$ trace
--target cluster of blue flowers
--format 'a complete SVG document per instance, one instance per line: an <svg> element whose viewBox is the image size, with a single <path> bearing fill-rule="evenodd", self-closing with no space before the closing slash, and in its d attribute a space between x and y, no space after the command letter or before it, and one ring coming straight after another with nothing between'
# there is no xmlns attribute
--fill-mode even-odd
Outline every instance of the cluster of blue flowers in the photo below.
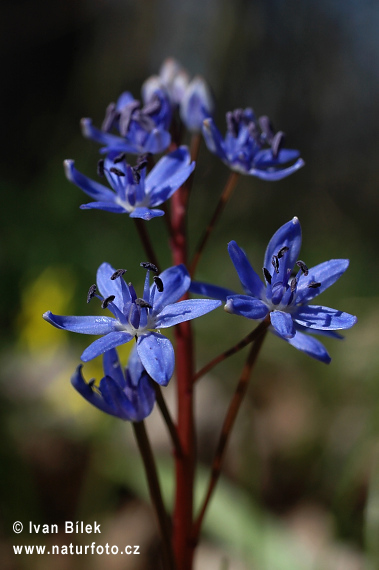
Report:
<svg viewBox="0 0 379 570"><path fill-rule="evenodd" d="M73 385L84 398L103 411L125 420L140 421L151 413L155 400L154 382L165 387L173 375L175 364L174 349L169 339L161 334L161 330L204 315L220 306L223 300L227 312L258 321L269 319L272 332L298 349L323 362L329 362L330 358L324 346L308 333L317 333L340 338L335 331L351 327L357 321L354 316L330 308L307 304L336 281L348 267L348 260L331 260L309 269L298 259L301 242L301 228L297 218L293 218L276 232L268 245L264 259L263 282L250 264L244 251L233 241L227 246L245 294L239 294L219 286L192 281L184 265L173 266L160 273L152 263L147 262L140 264L147 270L142 296L138 297L133 285L124 281L125 269L116 270L107 263L101 263L97 273L97 284L90 287L87 300L100 299L102 311L108 310L113 316L58 316L47 310L44 319L59 329L99 336L81 355L83 363L103 354L104 376L97 387L93 382L85 383L80 365L72 378ZM99 209L114 213L126 213L132 218L139 218L147 221L164 215L165 210L160 208L188 179L195 167L187 147L178 145L172 134L185 128L192 133L202 133L208 149L219 157L231 170L270 181L279 180L297 171L304 163L298 151L284 148L284 133L275 132L267 116L256 118L252 109L239 109L226 113L227 133L223 139L213 119L214 105L209 87L201 77L190 78L187 72L172 58L163 64L159 74L146 80L142 88L142 103L127 91L108 106L101 129L96 128L88 117L81 122L84 135L101 144L104 157L99 160L97 170L99 176L106 179L110 187L89 178L76 169L73 160L65 160L66 177L94 200L82 205L81 209ZM116 347L135 339L135 344L125 371L120 365ZM209 298L179 300L189 291L203 295ZM161 157L155 164L152 156L167 151L170 145L175 149ZM137 155L134 166L127 162L127 155ZM297 275L292 272L296 265Z"/></svg>

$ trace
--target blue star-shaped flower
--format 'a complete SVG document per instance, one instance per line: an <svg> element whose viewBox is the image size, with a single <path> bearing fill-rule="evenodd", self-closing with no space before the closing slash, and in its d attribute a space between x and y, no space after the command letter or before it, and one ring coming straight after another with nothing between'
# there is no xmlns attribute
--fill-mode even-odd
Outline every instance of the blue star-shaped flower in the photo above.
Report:
<svg viewBox="0 0 379 570"><path fill-rule="evenodd" d="M88 178L75 169L73 160L65 160L64 165L67 178L97 201L82 205L80 209L100 209L115 213L128 213L130 217L149 220L155 217L164 215L164 211L156 208L170 198L175 191L183 184L195 168L195 163L190 161L190 154L186 146L182 146L160 159L150 172L146 175L146 161L139 162L135 167L128 166L122 156L111 153L104 161L102 169L113 191L103 185Z"/></svg>
<svg viewBox="0 0 379 570"><path fill-rule="evenodd" d="M87 118L82 119L81 124L83 135L105 146L100 151L106 153L113 151L117 153L124 152L136 154L150 153L154 154L163 152L169 145L172 137L168 131L171 121L171 105L167 94L162 89L156 89L148 99L144 99L144 106L128 92L124 92L119 98L116 103L112 103L108 106L101 130L93 126L91 119ZM119 135L111 134L112 129L118 131Z"/></svg>
<svg viewBox="0 0 379 570"><path fill-rule="evenodd" d="M208 299L197 299L178 301L188 290L191 282L188 272L183 265L174 266L155 276L153 284L150 288L150 271L157 272L156 267L151 264L143 264L147 271L142 299L138 298L132 284L127 285L122 277L125 270L116 270L107 263L103 263L99 268L97 274L97 286L102 296L95 295L96 286L91 287L88 296L88 300L95 296L102 300L102 308L109 308L115 318L106 316L57 316L48 311L43 315L44 319L58 328L85 334L104 335L92 343L81 355L82 362L89 361L111 349L135 339L137 343L137 352L146 371L158 384L167 385L174 371L174 350L169 339L160 334L160 330L203 315L219 307L222 302Z"/></svg>
<svg viewBox="0 0 379 570"><path fill-rule="evenodd" d="M141 421L151 413L155 402L155 390L150 378L140 360L136 348L133 349L129 359L127 368L123 371L120 364L116 350L112 349L104 353L103 360L104 376L101 380L99 386L95 386L93 381L86 383L82 374L82 364L78 367L71 379L72 385L84 398L100 410L124 420L136 422Z"/></svg>
<svg viewBox="0 0 379 570"><path fill-rule="evenodd" d="M279 229L270 240L265 254L263 271L265 279L265 285L252 267L244 251L232 240L228 245L228 251L238 275L245 294L240 295L225 289L206 284L194 283L190 286L192 291L226 301L225 310L230 313L240 315L250 319L263 320L269 315L272 331L296 348L321 361L329 363L331 359L325 348L319 341L305 333L314 333L341 338L335 331L352 327L357 321L356 317L344 312L318 305L308 305L308 303L330 286L341 276L348 267L349 261L345 259L333 259L308 269L303 261L298 260L301 243L301 229L299 220L295 217ZM291 275L295 263L299 269L296 276Z"/></svg>
<svg viewBox="0 0 379 570"><path fill-rule="evenodd" d="M276 181L288 176L304 165L304 161L299 156L299 150L283 149L284 137L284 132L275 133L267 116L261 116L257 122L253 109L248 108L228 112L226 116L227 124L227 132L224 139L211 117L203 121L203 133L208 149L219 157L229 168L240 173L255 176L266 181ZM294 161L294 164L286 165Z"/></svg>

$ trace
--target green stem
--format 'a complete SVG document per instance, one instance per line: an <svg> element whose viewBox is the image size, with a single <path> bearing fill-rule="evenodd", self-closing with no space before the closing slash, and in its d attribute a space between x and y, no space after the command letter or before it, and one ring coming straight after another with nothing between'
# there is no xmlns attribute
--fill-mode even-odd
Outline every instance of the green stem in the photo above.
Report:
<svg viewBox="0 0 379 570"><path fill-rule="evenodd" d="M150 495L157 517L162 539L162 546L165 570L175 570L175 566L171 543L171 534L169 522L165 509L162 496L156 467L152 451L146 430L144 421L132 423L136 439L142 458L144 465L148 483Z"/></svg>
<svg viewBox="0 0 379 570"><path fill-rule="evenodd" d="M212 465L211 473L207 492L199 515L194 524L193 538L195 543L198 541L202 523L207 508L219 478L221 471L221 467L227 443L238 412L247 389L249 379L262 345L270 322L266 318L256 330L260 329L260 333L251 348L232 399L229 406L222 428Z"/></svg>

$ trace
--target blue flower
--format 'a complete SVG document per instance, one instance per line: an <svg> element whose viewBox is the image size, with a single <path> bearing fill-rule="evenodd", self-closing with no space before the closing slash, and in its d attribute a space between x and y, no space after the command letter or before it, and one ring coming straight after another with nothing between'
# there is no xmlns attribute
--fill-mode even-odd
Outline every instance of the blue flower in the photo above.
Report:
<svg viewBox="0 0 379 570"><path fill-rule="evenodd" d="M299 150L283 149L284 137L284 132L275 133L268 118L264 115L257 120L251 108L234 110L226 114L227 132L224 140L211 117L203 122L203 133L208 149L219 157L231 169L241 173L255 176L264 180L273 181L279 180L290 175L304 165L304 161L299 156ZM294 161L295 163L285 166Z"/></svg>
<svg viewBox="0 0 379 570"><path fill-rule="evenodd" d="M265 279L264 284L252 267L244 251L232 240L228 245L228 251L238 275L245 294L239 295L223 288L201 283L192 283L191 291L221 299L226 301L225 310L230 313L240 315L250 319L263 320L269 315L272 331L296 348L321 361L329 363L331 359L325 348L319 341L305 333L315 333L340 338L342 337L333 331L351 328L357 321L356 317L341 311L318 305L308 305L308 303L330 286L342 275L349 265L349 261L345 259L334 259L320 264L308 269L304 262L298 259L301 243L301 227L298 219L294 217L291 221L283 225L274 235L269 243L265 254L263 272ZM296 275L291 274L295 264L298 270Z"/></svg>
<svg viewBox="0 0 379 570"><path fill-rule="evenodd" d="M110 153L104 161L101 169L113 190L108 188L97 182L91 180L75 169L73 160L65 160L64 165L67 178L79 187L96 201L81 205L81 209L100 209L115 213L128 213L130 217L149 220L155 217L164 215L164 211L155 208L168 199L178 189L194 170L195 163L190 161L190 154L187 147L183 146L160 159L150 172L146 176L146 161L142 160L134 167L128 166L122 156Z"/></svg>
<svg viewBox="0 0 379 570"><path fill-rule="evenodd" d="M191 282L187 269L182 265L174 266L154 276L154 283L150 287L150 271L157 272L157 268L148 262L142 264L147 270L143 294L143 298L138 298L132 284L127 285L122 277L126 270L116 270L107 263L103 263L99 268L97 274L97 286L101 295L96 295L96 285L91 286L88 296L88 301L95 296L102 301L102 308L109 308L115 318L106 316L57 316L48 311L43 315L44 319L58 328L85 334L104 335L86 348L81 356L83 362L89 361L111 349L130 341L136 339L138 356L150 377L161 385L167 385L174 371L174 350L169 339L160 334L160 330L203 315L219 307L222 302L208 299L197 299L178 301L188 290Z"/></svg>
<svg viewBox="0 0 379 570"><path fill-rule="evenodd" d="M155 390L150 378L140 360L136 349L134 347L129 359L127 368L123 371L120 364L116 350L112 349L104 353L103 358L104 377L102 378L98 387L93 382L86 383L82 374L82 364L78 367L71 379L72 385L84 398L100 410L124 420L136 422L141 421L151 413L155 402Z"/></svg>
<svg viewBox="0 0 379 570"><path fill-rule="evenodd" d="M112 103L108 106L101 130L93 126L91 119L87 118L82 119L81 123L83 135L105 146L100 150L105 153L113 151L117 153L124 152L136 154L150 153L154 154L163 152L169 145L171 141L171 137L168 131L171 121L171 105L167 94L162 89L156 89L148 99L144 98L144 106L128 92L124 92L119 98L117 103ZM111 133L112 129L116 129L120 136Z"/></svg>
<svg viewBox="0 0 379 570"><path fill-rule="evenodd" d="M157 90L161 89L166 91L170 99L173 111L179 108L179 113L182 120L187 129L192 132L201 132L203 121L212 115L214 108L214 103L212 95L208 85L204 79L200 76L196 76L191 80L187 71L173 58L166 59L161 67L159 75L155 75L148 78L144 83L142 87L142 92L146 98L150 98Z"/></svg>

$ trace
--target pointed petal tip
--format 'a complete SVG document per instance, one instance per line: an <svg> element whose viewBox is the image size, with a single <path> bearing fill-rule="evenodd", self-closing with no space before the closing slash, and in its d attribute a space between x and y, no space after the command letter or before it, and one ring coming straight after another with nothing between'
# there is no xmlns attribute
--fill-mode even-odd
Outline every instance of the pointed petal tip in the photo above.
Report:
<svg viewBox="0 0 379 570"><path fill-rule="evenodd" d="M90 131L92 124L92 119L88 118L82 118L80 121L80 123L81 131L84 137L90 138Z"/></svg>
<svg viewBox="0 0 379 570"><path fill-rule="evenodd" d="M70 159L66 159L63 161L63 165L66 178L70 181L73 182L72 170L74 166L74 160Z"/></svg>

